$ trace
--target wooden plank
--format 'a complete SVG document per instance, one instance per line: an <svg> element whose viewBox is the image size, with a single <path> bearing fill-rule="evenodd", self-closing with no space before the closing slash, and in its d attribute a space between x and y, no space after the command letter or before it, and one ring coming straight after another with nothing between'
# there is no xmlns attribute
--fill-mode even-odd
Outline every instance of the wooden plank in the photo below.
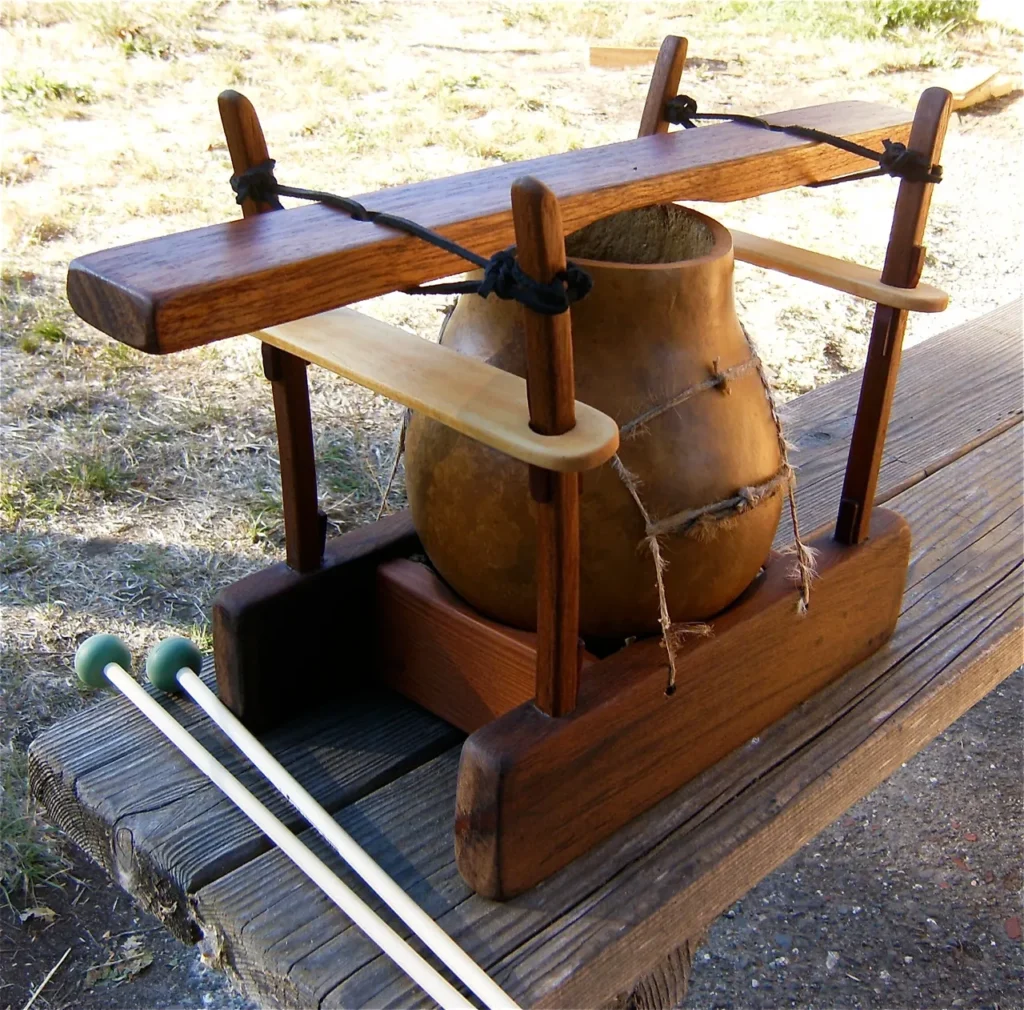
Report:
<svg viewBox="0 0 1024 1010"><path fill-rule="evenodd" d="M535 705L547 717L566 715L576 707L582 648L580 637L580 480L574 475L531 466L528 483L536 522L536 607L537 651ZM545 315L521 307L520 315L525 335L526 367L530 428L549 438L569 433L576 423L573 343L569 314ZM557 198L547 186L530 176L515 181L511 195L517 254L523 271L547 285L566 270L565 232Z"/></svg>
<svg viewBox="0 0 1024 1010"><path fill-rule="evenodd" d="M948 305L949 297L946 292L927 284L919 284L912 288L903 288L883 283L880 272L869 267L730 228L736 259L767 269L773 269L788 275L807 280L891 307L923 312L942 312Z"/></svg>
<svg viewBox="0 0 1024 1010"><path fill-rule="evenodd" d="M277 349L263 347L264 373L272 385L279 454L287 564L296 571L309 571L319 567L323 555L325 528L318 507L315 458L305 362ZM225 91L218 97L218 106L234 173L241 174L271 159L256 111L247 99L233 91ZM277 205L246 198L241 205L244 218L282 209Z"/></svg>
<svg viewBox="0 0 1024 1010"><path fill-rule="evenodd" d="M685 62L688 45L687 38L669 35L665 37L658 52L655 66L648 86L648 90L637 136L641 137L667 133L670 125L664 116L665 106L668 100L677 94ZM593 61L593 48L590 56Z"/></svg>
<svg viewBox="0 0 1024 1010"><path fill-rule="evenodd" d="M587 470L608 460L618 448L618 426L609 416L577 401L574 426L556 436L531 429L525 379L349 309L342 308L253 333L258 339L319 365L427 415L468 436L524 462L556 471Z"/></svg>
<svg viewBox="0 0 1024 1010"><path fill-rule="evenodd" d="M147 908L160 916L179 937L196 940L186 897L205 883L268 849L263 835L150 725L139 720L137 710L123 697L104 700L95 716L62 723L41 734L30 747L30 776L33 792L44 804L53 820ZM328 810L342 807L461 740L461 732L392 694L363 694L329 705L265 736L264 743ZM302 820L192 704L149 691L285 823L297 826ZM213 670L207 663L203 679L212 684Z"/></svg>
<svg viewBox="0 0 1024 1010"><path fill-rule="evenodd" d="M458 597L427 566L404 558L379 565L376 584L377 640L376 654L381 679L391 688L469 733L535 696L536 633L518 630L483 618ZM593 662L596 657L584 652L583 665Z"/></svg>
<svg viewBox="0 0 1024 1010"><path fill-rule="evenodd" d="M219 696L254 731L267 729L326 700L334 700L357 688L374 662L373 612L372 605L377 566L383 561L421 549L407 510L350 531L327 542L323 566L314 571L300 574L281 562L249 575L224 588L213 603L214 652ZM280 681L282 669L303 669L302 690L281 692ZM339 656L344 655L345 664L339 669Z"/></svg>
<svg viewBox="0 0 1024 1010"><path fill-rule="evenodd" d="M952 111L959 111L1006 95L1021 90L1021 75L1002 71L994 66L979 67L972 66L959 68L951 74L946 75L943 85L952 92Z"/></svg>
<svg viewBox="0 0 1024 1010"><path fill-rule="evenodd" d="M884 657L863 665L761 735L759 745L741 749L548 882L507 906L473 902L454 869L450 837L458 749L447 753L415 780L408 775L358 802L365 804L387 795L394 809L386 827L355 803L347 826L377 847L406 803L412 847L435 851L439 864L412 861L403 872L404 844L387 857L424 903L444 899L451 930L493 962L576 906L624 866L643 856L684 824L694 832L790 752L816 738L822 728L860 703L896 660L911 655L921 645L918 615L948 629L947 643L956 644L959 629L968 641L971 592L997 578L1000 565L1019 556L1020 530L1010 517L1019 504L1019 432L992 439L991 433L1020 417L1020 307L1017 303L911 349L905 357L890 436L894 482L879 484L884 495L909 479L912 488L896 502L913 527L913 552L902 620ZM222 940L224 961L231 963L243 924L248 962L242 974L249 986L279 994L271 997L290 1005L315 1005L316 999L281 997L280 992L333 992L335 1002L376 979L385 987L394 981L386 966L371 960L359 971L358 958L348 959L348 933L306 918L294 883L260 877L254 901L265 903L259 922L240 919L223 931L219 915L207 922L212 947ZM109 766L126 783L152 775L152 765L136 743L143 718L111 698L42 735L32 747L33 785L57 821L105 863L110 859L109 825L94 824L93 843L85 826L93 817L75 795L75 780ZM840 475L856 399L857 375L786 404L787 428L804 468L801 497L805 526L828 517L835 497L834 466ZM154 881L142 874L120 878L132 890L154 889L166 871L153 865ZM166 699L178 718L188 725L196 709L178 700ZM261 930L268 922L282 922L271 954ZM619 990L647 969L635 950L629 979L624 971ZM445 800L429 790L432 775L444 780ZM244 867L231 877L238 890L250 886ZM969 443L976 448L956 465L949 462ZM823 506L813 496L834 482ZM648 950L657 955L669 945L657 939ZM198 893L220 895L214 882ZM346 741L340 732L333 745L344 751ZM945 652L924 660L941 666ZM201 833L204 822L197 818L191 829ZM338 986L351 974L351 990ZM959 468L972 463L970 478ZM164 908L168 920L179 911Z"/></svg>
<svg viewBox="0 0 1024 1010"><path fill-rule="evenodd" d="M320 206L307 206L284 213L267 214L93 253L74 260L68 271L68 297L77 314L118 340L149 352L166 353L279 324L464 270L466 262L418 240ZM676 199L731 201L832 178L866 167L865 160L830 146L730 123L669 133L388 189L358 198L371 208L409 217L486 256L514 241L508 192L514 179L530 174L549 186L558 197L566 229L572 231L610 213ZM905 112L866 102L843 102L768 115L768 121L826 129L878 150L883 139L907 141L911 116ZM302 182L295 173L278 164L281 181Z"/></svg>
<svg viewBox="0 0 1024 1010"><path fill-rule="evenodd" d="M843 724L850 712L858 712L858 731L868 741L876 728L877 685L920 694L919 678L934 678L940 670L973 684L975 649L988 650L993 637L1001 643L986 683L1013 670L1012 631L1003 626L1021 592L1012 575L1018 565L1020 473L1005 464L1016 433L1010 432L912 488L895 502L915 527L915 551L903 619L889 647L764 733L758 746L743 748L542 885L508 903L497 904L460 892L447 864L434 867L417 881L425 896L441 892L449 909L439 920L481 963L498 968L498 979L515 998L588 1007L617 992L653 966L669 944L663 930L647 935L645 923L674 892L659 874L706 871L704 839L721 847L721 823L737 838L730 812L772 768L780 769L754 805L765 815L749 828L759 832L792 796L775 799L789 778L786 762ZM366 960L366 949L340 919L308 914L283 861L271 852L233 874L230 895L221 881L198 892L199 913L222 940L225 957L231 962L238 942L246 945L244 977L252 992L265 993L266 979L274 978L275 999L289 1005L416 1005L416 995L381 957ZM394 843L405 793L410 802L425 791L424 779L417 779L404 794L404 779L388 787L393 820L375 820L381 851L400 861L411 857L404 842ZM454 792L454 761L448 756L429 772L440 801L421 820L447 839ZM260 905L251 895L256 880L271 881L287 897L254 919L236 903L247 893L248 909ZM713 903L702 896L696 931L692 915L674 936L692 935L740 892L730 883ZM836 802L841 810L874 784L866 777L845 781ZM800 765L811 786L829 775L820 750ZM932 736L969 704L970 690L939 718L925 723ZM994 581L1012 594L993 611L981 601ZM813 824L800 827L802 839L834 817L831 805ZM586 970L598 971L607 947L614 971L586 979ZM288 936L264 931L287 919ZM416 837L416 849L431 847L428 838ZM579 975L586 987L568 988ZM599 908L588 895L603 894ZM860 745L846 741L851 756ZM785 858L774 848L771 859Z"/></svg>
<svg viewBox="0 0 1024 1010"><path fill-rule="evenodd" d="M657 60L659 53L659 47L633 47L589 46L589 60L590 66L606 69L617 69L651 65Z"/></svg>
<svg viewBox="0 0 1024 1010"><path fill-rule="evenodd" d="M891 712L866 704L860 721L876 723L863 728L865 740L837 760L830 737L823 740L800 763L806 780L795 779L793 766L784 766L753 789L726 821L701 833L701 838L636 868L641 880L657 880L660 893L674 898L659 909L633 907L633 918L648 913L643 929L627 933L620 919L617 928L623 938L616 946L600 941L583 945L579 936L565 934L559 923L530 942L531 951L518 952L494 973L503 985L510 976L522 980L512 994L526 1004L538 1007L590 1006L588 994L607 991L608 983L644 963L639 951L653 951L697 923L707 923L901 765L1014 670L1019 662L1022 639L1017 614L1022 596L992 591L975 604L989 620L965 650L941 635L948 650L957 652L937 684L925 679L916 696ZM617 880L611 909L598 895L588 909L588 922L603 921L606 933L613 914L629 915L620 889L638 886L636 879ZM568 982L557 990L551 983L553 964ZM565 950L575 948L566 965Z"/></svg>
<svg viewBox="0 0 1024 1010"><path fill-rule="evenodd" d="M886 723L880 716L951 664L954 677L958 658L973 660L972 645L982 636L981 651L996 648L994 665L986 667L983 691L1019 664L1019 553L1006 551L1022 532L1015 475L992 494L1018 510L1009 531L1004 520L991 529L992 544L978 536L975 552L962 551L934 572L932 587L915 605L920 612L904 623L887 656L876 657L814 699L809 715L799 709L775 728L772 753L762 745L736 753L747 774L727 769L719 782L715 770L675 795L676 805L694 788L713 809L707 816L700 805L682 822L673 822L670 803L663 804L591 855L606 874L596 892L575 888L577 873L586 876L588 856L533 891L499 907L474 897L441 920L475 955L493 954L492 935L499 934L509 953L492 963L496 979L523 1005L592 1006L653 965L673 937L692 935L785 857L882 778L841 780L828 813L791 839L783 822L784 851L769 849L774 862L767 868L761 853L756 876L742 858L730 868L745 875L743 884L719 898L713 881L692 910L682 881L699 872L711 872L740 840L736 822L754 829L769 825L788 801L798 802L801 779L794 774L789 755L793 754L804 782L820 785L824 799L829 797L831 732L842 734L852 711L855 715L855 738L844 743L851 751ZM322 1005L419 1006L405 982L381 960L347 979ZM945 480L928 490L921 484L899 500L903 507L914 497L920 525L942 531L972 495L953 491L972 469L967 459L944 472ZM655 915L668 900L676 911L698 911L662 930ZM556 903L552 891L574 896L544 929L538 930L539 908L550 915ZM970 701L927 724L933 736L967 707ZM837 714L831 694L848 692L851 678L860 690ZM645 850L639 857L622 843L625 835L643 834ZM896 764L910 756L929 735L899 753ZM870 691L877 684L889 691L880 698ZM993 581L1003 588L988 597ZM961 517L958 523L970 533L971 525ZM895 744L907 743L896 730ZM997 453L1005 460L1006 444Z"/></svg>

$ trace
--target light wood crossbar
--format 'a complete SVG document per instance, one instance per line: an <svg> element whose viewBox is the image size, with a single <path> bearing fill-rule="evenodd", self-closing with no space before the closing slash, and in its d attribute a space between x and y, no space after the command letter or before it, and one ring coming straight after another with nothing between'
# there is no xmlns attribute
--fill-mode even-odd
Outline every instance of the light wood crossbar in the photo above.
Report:
<svg viewBox="0 0 1024 1010"><path fill-rule="evenodd" d="M618 448L618 426L611 417L577 400L575 427L561 435L545 436L530 429L526 381L520 377L351 310L342 308L253 333L261 340L314 363L433 418L466 435L519 460L549 470L568 472L588 470L607 461Z"/></svg>
<svg viewBox="0 0 1024 1010"><path fill-rule="evenodd" d="M927 284L919 284L914 288L902 288L883 283L879 271L865 266L730 228L736 259L810 281L894 308L924 312L941 312L947 307L949 299L947 292Z"/></svg>

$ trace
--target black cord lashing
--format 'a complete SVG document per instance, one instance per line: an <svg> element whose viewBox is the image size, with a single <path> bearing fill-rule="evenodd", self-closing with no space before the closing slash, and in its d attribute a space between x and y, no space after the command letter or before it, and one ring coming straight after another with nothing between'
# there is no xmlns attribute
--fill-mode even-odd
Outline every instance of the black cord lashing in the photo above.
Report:
<svg viewBox="0 0 1024 1010"><path fill-rule="evenodd" d="M664 114L667 121L688 129L697 127L695 120L735 122L827 144L863 158L878 162L879 168L848 175L835 179L809 183L809 187L818 188L850 181L886 175L914 182L939 183L942 179L942 168L927 161L920 153L908 150L904 144L886 139L881 152L818 129L796 125L777 125L758 117L743 114L699 113L696 100L687 95L677 95L666 102Z"/></svg>
<svg viewBox="0 0 1024 1010"><path fill-rule="evenodd" d="M417 238L471 263L484 271L483 279L420 286L404 289L409 294L452 294L475 293L485 298L492 293L501 299L517 301L533 311L547 315L559 315L588 294L592 286L590 274L572 262L549 283L540 282L524 273L517 260L513 247L486 258L409 219L385 212L370 210L354 199L323 191L298 188L279 184L274 174L275 160L269 160L231 177L230 183L239 205L248 198L280 209L280 196L312 201L346 212L356 221L375 223Z"/></svg>

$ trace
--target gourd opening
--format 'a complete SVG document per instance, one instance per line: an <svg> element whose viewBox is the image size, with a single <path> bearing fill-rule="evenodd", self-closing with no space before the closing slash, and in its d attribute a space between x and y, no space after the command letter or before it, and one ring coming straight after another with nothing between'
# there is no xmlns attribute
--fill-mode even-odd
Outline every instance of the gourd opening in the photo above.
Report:
<svg viewBox="0 0 1024 1010"><path fill-rule="evenodd" d="M586 260L636 265L669 264L707 256L714 248L716 236L707 218L693 211L674 204L660 204L618 213L598 220L568 235L565 240L567 257L575 261Z"/></svg>

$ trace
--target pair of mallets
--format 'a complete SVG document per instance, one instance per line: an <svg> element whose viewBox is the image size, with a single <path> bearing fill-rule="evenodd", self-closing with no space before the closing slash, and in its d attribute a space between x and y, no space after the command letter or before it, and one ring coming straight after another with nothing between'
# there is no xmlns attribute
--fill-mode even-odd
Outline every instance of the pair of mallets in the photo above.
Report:
<svg viewBox="0 0 1024 1010"><path fill-rule="evenodd" d="M445 1010L472 1010L473 1005L409 945L169 714L128 672L132 660L127 646L115 636L103 634L90 637L76 650L75 665L80 680L93 687L113 686L132 702L167 739L271 839L372 941ZM252 763L339 854L350 867L489 1010L516 1008L516 1004L383 870L325 811L198 677L203 657L192 641L172 637L155 646L146 659L148 680L158 689L171 694L183 689Z"/></svg>

